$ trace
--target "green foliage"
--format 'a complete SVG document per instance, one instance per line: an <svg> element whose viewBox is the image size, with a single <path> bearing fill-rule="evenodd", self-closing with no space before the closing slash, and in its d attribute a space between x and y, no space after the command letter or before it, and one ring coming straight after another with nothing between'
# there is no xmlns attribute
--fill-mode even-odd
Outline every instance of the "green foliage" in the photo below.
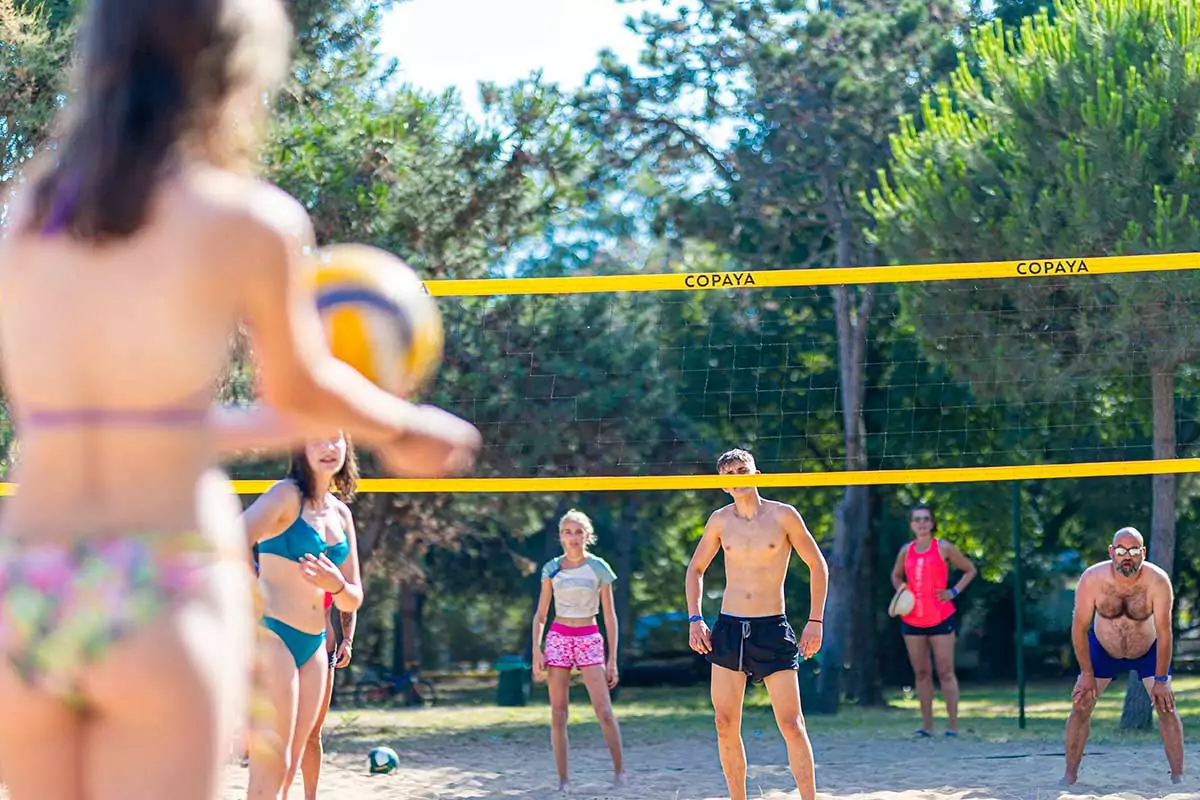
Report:
<svg viewBox="0 0 1200 800"><path fill-rule="evenodd" d="M67 13L71 4L66 2L33 3L26 0L0 0L0 187L14 177L16 167L31 156L44 141L53 122L67 79L66 71L74 30ZM0 223L5 217L0 209Z"/></svg>
<svg viewBox="0 0 1200 800"><path fill-rule="evenodd" d="M869 203L878 225L878 240L891 257L903 262L1041 258L1200 250L1200 224L1188 208L1200 187L1196 137L1200 114L1200 23L1187 0L1099 0L1095 3L1059 4L1053 25L1046 14L1024 20L1018 40L997 23L976 33L977 72L964 59L947 84L924 96L920 122L908 116L892 141L893 161ZM1193 331L1200 320L1200 277L1184 272L1163 276L1122 275L999 282L966 293L947 282L912 284L905 302L927 352L948 362L980 392L1071 392L1152 363L1170 367L1196 357ZM979 359L979 342L992 351Z"/></svg>

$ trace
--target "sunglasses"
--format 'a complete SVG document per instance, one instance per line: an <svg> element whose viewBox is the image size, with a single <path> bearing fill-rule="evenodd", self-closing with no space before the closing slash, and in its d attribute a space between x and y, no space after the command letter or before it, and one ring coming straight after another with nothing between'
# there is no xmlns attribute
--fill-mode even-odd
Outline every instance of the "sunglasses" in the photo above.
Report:
<svg viewBox="0 0 1200 800"><path fill-rule="evenodd" d="M911 518L913 522L932 522L932 517L928 516L915 516Z"/></svg>
<svg viewBox="0 0 1200 800"><path fill-rule="evenodd" d="M1113 555L1116 557L1121 558L1129 556L1136 557L1143 555L1146 551L1146 547L1136 547L1132 548L1120 547L1113 547Z"/></svg>

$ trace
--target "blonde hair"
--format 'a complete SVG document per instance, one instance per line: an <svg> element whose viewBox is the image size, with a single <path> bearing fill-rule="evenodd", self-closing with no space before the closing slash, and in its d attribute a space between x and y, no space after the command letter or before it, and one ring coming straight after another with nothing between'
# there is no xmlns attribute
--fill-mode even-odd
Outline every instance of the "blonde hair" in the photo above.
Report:
<svg viewBox="0 0 1200 800"><path fill-rule="evenodd" d="M587 514L577 509L569 509L560 519L558 525L560 534L565 523L569 521L575 521L582 527L587 535L587 537L584 543L585 547L595 544L596 539L593 522Z"/></svg>

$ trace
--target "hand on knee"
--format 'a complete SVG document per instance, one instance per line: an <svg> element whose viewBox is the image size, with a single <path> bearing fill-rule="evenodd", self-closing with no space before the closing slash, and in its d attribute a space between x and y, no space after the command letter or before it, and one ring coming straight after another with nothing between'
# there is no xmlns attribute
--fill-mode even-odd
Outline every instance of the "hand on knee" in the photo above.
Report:
<svg viewBox="0 0 1200 800"><path fill-rule="evenodd" d="M1073 699L1072 708L1072 715L1085 719L1089 719L1094 711L1096 700L1090 697Z"/></svg>

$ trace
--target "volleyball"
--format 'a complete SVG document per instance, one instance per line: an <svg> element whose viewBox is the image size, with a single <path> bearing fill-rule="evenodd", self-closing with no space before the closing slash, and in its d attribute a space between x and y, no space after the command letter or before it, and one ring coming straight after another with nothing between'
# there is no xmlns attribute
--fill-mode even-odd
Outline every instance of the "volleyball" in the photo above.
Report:
<svg viewBox="0 0 1200 800"><path fill-rule="evenodd" d="M372 748L369 754L369 772L372 774L385 774L390 773L399 767L399 761L397 753L393 749L383 746Z"/></svg>
<svg viewBox="0 0 1200 800"><path fill-rule="evenodd" d="M442 318L436 303L426 291L420 278L403 260L381 249L361 244L335 244L318 249L313 277L316 302L333 355L354 368L378 386L394 394L403 395L413 392L434 374L442 359L444 338Z"/></svg>

